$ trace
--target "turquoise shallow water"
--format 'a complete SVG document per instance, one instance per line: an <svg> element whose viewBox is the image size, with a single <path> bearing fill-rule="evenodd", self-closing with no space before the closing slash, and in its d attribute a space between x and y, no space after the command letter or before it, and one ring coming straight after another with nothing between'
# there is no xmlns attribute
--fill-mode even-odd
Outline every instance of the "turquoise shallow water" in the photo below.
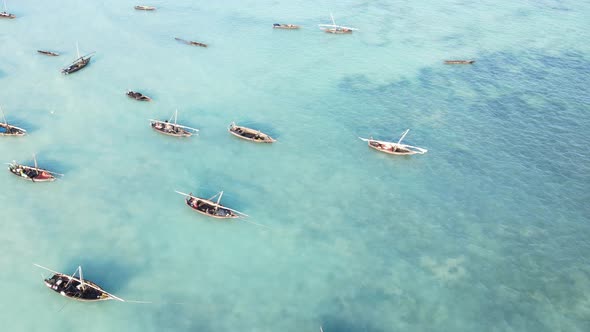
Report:
<svg viewBox="0 0 590 332"><path fill-rule="evenodd" d="M80 330L97 331L318 331L321 324L325 331L590 331L589 192L590 94L589 3L569 1L417 1L229 1L208 4L184 0L150 2L160 8L154 13L133 11L133 1L82 2L69 0L48 3L22 0L7 2L17 20L0 20L0 103L10 122L29 129L29 137L0 139L0 154L4 161L32 162L33 152L41 165L66 175L52 184L32 184L3 172L1 193L0 320L13 331ZM116 303L85 304L69 301L46 290L32 261L67 273L82 265L87 277L122 298L157 302L145 305ZM190 211L175 190L210 196L224 189L223 203L248 214L251 222L216 222ZM410 127L407 143L428 148L426 155L397 158L371 151L357 136L393 139ZM180 121L201 130L200 135L184 141L156 134L149 127L148 118L168 118L178 108ZM259 146L237 140L225 131L231 120L264 130L279 140L271 146ZM76 57L76 41L82 52L97 51L89 67L66 78L58 71ZM330 11L339 23L361 29L350 36L322 34L315 24L328 23ZM136 103L122 94L131 87L155 98L152 103ZM473 66L444 66L442 60L450 58L476 58ZM209 43L208 49L189 47L173 41L174 36ZM302 24L300 31L274 31L273 22ZM53 58L37 55L36 49L59 51L63 56Z"/></svg>

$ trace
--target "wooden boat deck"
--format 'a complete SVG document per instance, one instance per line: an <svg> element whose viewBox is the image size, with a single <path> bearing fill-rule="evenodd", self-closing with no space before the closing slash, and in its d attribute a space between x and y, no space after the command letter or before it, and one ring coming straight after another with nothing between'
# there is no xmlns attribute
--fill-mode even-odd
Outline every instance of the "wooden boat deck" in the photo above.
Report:
<svg viewBox="0 0 590 332"><path fill-rule="evenodd" d="M56 178L50 171L43 169L19 164L15 163L11 163L8 168L11 173L23 179L35 182L53 182Z"/></svg>
<svg viewBox="0 0 590 332"><path fill-rule="evenodd" d="M238 215L229 209L219 204L207 199L196 197L190 195L186 197L185 203L191 208L195 211L212 218L221 219L230 219L239 218L239 215Z"/></svg>
<svg viewBox="0 0 590 332"><path fill-rule="evenodd" d="M63 296L79 301L90 302L110 300L113 299L96 284L88 280L84 280L84 286L90 286L88 287L79 287L83 284L78 280L67 275L63 274L54 274L52 277L44 280L46 286L57 293L61 294Z"/></svg>
<svg viewBox="0 0 590 332"><path fill-rule="evenodd" d="M252 129L247 127L235 125L236 124L232 123L228 130L231 134L239 138L253 142L260 143L273 143L277 141L268 135L257 130Z"/></svg>
<svg viewBox="0 0 590 332"><path fill-rule="evenodd" d="M0 123L0 128L4 129L2 130L4 131L0 131L0 136L22 136L26 135L26 130L6 123Z"/></svg>

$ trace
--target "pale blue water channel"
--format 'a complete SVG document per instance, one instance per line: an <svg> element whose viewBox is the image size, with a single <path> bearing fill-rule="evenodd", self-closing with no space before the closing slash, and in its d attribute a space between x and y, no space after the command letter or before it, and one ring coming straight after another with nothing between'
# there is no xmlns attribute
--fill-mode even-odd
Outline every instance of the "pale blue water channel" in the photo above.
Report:
<svg viewBox="0 0 590 332"><path fill-rule="evenodd" d="M0 275L0 321L11 331L319 331L332 332L355 331L590 331L589 192L590 63L588 1L258 1L211 2L156 0L144 4L159 7L154 13L134 11L135 1L7 1L15 20L0 20L0 104L10 122L28 129L28 137L0 139L1 162L31 162L35 152L40 165L66 175L50 184L31 183L1 172ZM70 274L81 264L86 277L124 299L151 301L155 304L77 303L45 289L35 262ZM224 190L223 203L250 215L249 221L219 222L192 212L174 190L209 196ZM392 157L369 149L357 136L393 140L410 127L406 142L429 149L426 155ZM150 130L148 118L168 119L177 108L181 123L201 129L200 135L186 140L163 136ZM266 131L279 141L272 145L256 145L234 138L225 131L231 120ZM82 53L97 51L89 67L65 77L58 72L76 57L76 41ZM316 24L329 23L331 11L337 23L361 29L350 36L321 33ZM155 98L151 103L137 103L123 94L131 88ZM272 30L273 22L301 24L299 31ZM444 59L476 59L472 66L446 66ZM174 41L174 36L206 43L208 48L191 47ZM37 48L60 52L59 58L36 54Z"/></svg>

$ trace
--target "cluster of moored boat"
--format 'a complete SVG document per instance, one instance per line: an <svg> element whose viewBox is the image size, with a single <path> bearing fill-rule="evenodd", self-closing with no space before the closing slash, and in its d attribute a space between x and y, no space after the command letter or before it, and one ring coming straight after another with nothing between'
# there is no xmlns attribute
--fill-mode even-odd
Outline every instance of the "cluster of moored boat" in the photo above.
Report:
<svg viewBox="0 0 590 332"><path fill-rule="evenodd" d="M54 271L42 266L34 264L41 268L51 271L54 275L44 280L47 287L66 297L82 301L124 300L107 292L94 283L83 278L81 266L77 268L73 275L69 275ZM210 198L205 198L194 195L176 191L185 197L185 204L195 211L206 216L218 219L233 219L248 216L243 213L221 204L222 191ZM391 155L410 155L427 153L426 149L401 143L409 132L409 128L401 136L397 142L377 140L372 138L359 138L367 143L370 148ZM30 166L18 163L14 161L8 165L8 170L16 176L34 182L50 182L63 175L38 167L36 158L33 154L34 166ZM162 134L175 137L190 137L200 130L177 123L178 114L177 110L170 119L164 120L149 119L152 130ZM272 143L277 142L270 135L249 127L238 125L232 122L227 129L230 134L241 139L256 143ZM86 67L90 62L94 52L81 56L77 49L78 56L71 64L61 70L63 74L67 75L78 71ZM4 123L0 123L0 136L26 136L27 130L8 123L1 108ZM331 14L332 24L320 24L320 28L328 33L339 34L348 34L358 29L337 25ZM136 91L129 90L125 93L129 98L139 101L153 101L150 97ZM300 25L274 23L273 28L290 30L299 29ZM207 44L175 38L179 42L194 46L207 47ZM475 60L446 60L445 64L472 64ZM140 5L133 7L137 10L154 11L156 7ZM0 18L15 18L15 15L8 13L4 2L5 10L0 13ZM45 50L37 50L40 54L59 57L59 53Z"/></svg>

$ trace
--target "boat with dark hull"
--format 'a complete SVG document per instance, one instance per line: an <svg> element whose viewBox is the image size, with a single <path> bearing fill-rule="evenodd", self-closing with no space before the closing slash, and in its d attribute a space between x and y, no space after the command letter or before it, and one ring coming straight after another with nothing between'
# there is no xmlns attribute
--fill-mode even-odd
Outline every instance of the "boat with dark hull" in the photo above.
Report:
<svg viewBox="0 0 590 332"><path fill-rule="evenodd" d="M403 155L424 154L429 150L422 148L404 144L400 144L409 131L408 128L402 135L397 143L384 141L374 140L372 137L368 139L359 137L362 140L367 142L369 147L381 152L394 155Z"/></svg>
<svg viewBox="0 0 590 332"><path fill-rule="evenodd" d="M233 219L248 216L238 211L224 206L219 203L223 194L223 190L219 193L208 199L195 196L192 195L192 193L187 194L177 191L176 192L185 196L185 204L195 211L202 214L212 218L221 219ZM216 201L212 200L217 197Z"/></svg>
<svg viewBox="0 0 590 332"><path fill-rule="evenodd" d="M37 50L38 53L49 56L59 56L59 53L49 51L45 50Z"/></svg>
<svg viewBox="0 0 590 332"><path fill-rule="evenodd" d="M13 19L17 18L16 17L15 15L4 11L5 12L0 12L0 18Z"/></svg>
<svg viewBox="0 0 590 332"><path fill-rule="evenodd" d="M300 29L300 27L299 25L289 24L284 24L274 23L273 26L274 29Z"/></svg>
<svg viewBox="0 0 590 332"><path fill-rule="evenodd" d="M0 123L0 136L15 136L17 137L26 135L26 130L12 125L8 124L3 111L1 107L0 108L0 113L1 111L3 117L4 123Z"/></svg>
<svg viewBox="0 0 590 332"><path fill-rule="evenodd" d="M239 126L232 122L229 127L228 130L231 134L242 139L258 143L273 143L277 141L270 136L257 130L242 126Z"/></svg>
<svg viewBox="0 0 590 332"><path fill-rule="evenodd" d="M173 116L175 122L171 123L172 119L163 121L151 119L149 120L152 128L153 129L158 132L166 135L178 137L189 137L198 132L198 129L193 128L177 124L177 110Z"/></svg>
<svg viewBox="0 0 590 332"><path fill-rule="evenodd" d="M0 136L14 136L18 137L26 135L26 130L23 129L6 123L0 123Z"/></svg>
<svg viewBox="0 0 590 332"><path fill-rule="evenodd" d="M88 65L91 59L92 55L92 53L80 57L72 62L72 64L67 67L62 69L61 72L66 75L76 72L82 69Z"/></svg>
<svg viewBox="0 0 590 332"><path fill-rule="evenodd" d="M125 300L107 292L92 281L83 279L82 268L79 266L72 276L54 271L34 263L35 267L36 266L49 271L54 274L50 277L43 280L46 286L55 292L63 296L74 300L86 302L93 302L111 300L117 300L125 303Z"/></svg>
<svg viewBox="0 0 590 332"><path fill-rule="evenodd" d="M151 98L147 96L142 94L142 93L129 90L126 93L127 96L133 99L140 101L149 101L153 100Z"/></svg>
<svg viewBox="0 0 590 332"><path fill-rule="evenodd" d="M16 18L16 15L9 13L6 5L6 1L4 0L4 11L0 12L0 20L1 18L8 19L12 19Z"/></svg>
<svg viewBox="0 0 590 332"><path fill-rule="evenodd" d="M185 40L177 37L175 37L175 41L176 40L185 44L195 46L206 47L204 48L208 47L208 45L203 43L192 41Z"/></svg>
<svg viewBox="0 0 590 332"><path fill-rule="evenodd" d="M453 65L454 64L471 64L475 63L475 60L445 60L444 62L445 64L449 64Z"/></svg>
<svg viewBox="0 0 590 332"><path fill-rule="evenodd" d="M91 58L95 52L92 52L86 55L82 56L81 57L78 46L76 43L77 54L78 58L71 63L68 67L62 69L61 72L66 75L76 72L86 67L89 63L91 59Z"/></svg>
<svg viewBox="0 0 590 332"><path fill-rule="evenodd" d="M63 174L52 172L45 169L40 169L37 165L36 157L33 155L35 166L29 166L17 163L16 160L8 164L8 168L11 173L17 176L30 181L35 182L51 182L56 180L56 176L63 176Z"/></svg>

